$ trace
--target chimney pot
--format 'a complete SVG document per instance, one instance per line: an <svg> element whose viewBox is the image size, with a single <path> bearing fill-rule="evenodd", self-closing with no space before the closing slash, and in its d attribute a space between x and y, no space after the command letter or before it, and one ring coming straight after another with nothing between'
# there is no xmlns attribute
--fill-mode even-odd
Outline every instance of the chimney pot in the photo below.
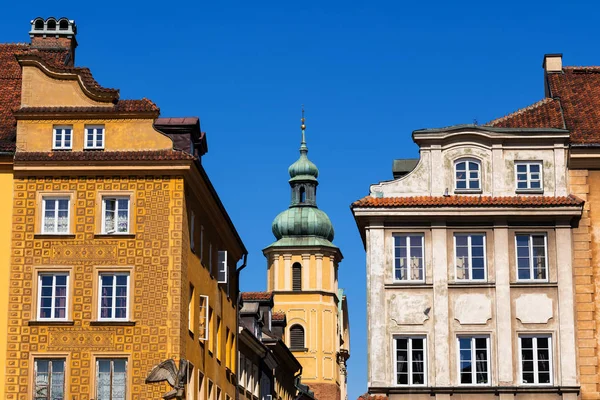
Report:
<svg viewBox="0 0 600 400"><path fill-rule="evenodd" d="M553 54L545 54L543 64L542 66L546 73L562 72L562 53L555 53Z"/></svg>
<svg viewBox="0 0 600 400"><path fill-rule="evenodd" d="M69 54L66 60L66 64L71 66L74 65L75 51L77 44L76 38L77 28L75 21L63 17L58 19L51 17L45 19L38 17L31 21L31 28L29 32L31 40L31 48L36 49L69 50Z"/></svg>

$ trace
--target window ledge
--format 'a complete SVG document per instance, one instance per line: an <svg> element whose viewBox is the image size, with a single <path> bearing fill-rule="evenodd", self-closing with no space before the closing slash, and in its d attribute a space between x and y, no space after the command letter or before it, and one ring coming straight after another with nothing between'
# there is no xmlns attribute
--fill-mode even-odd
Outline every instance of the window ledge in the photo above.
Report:
<svg viewBox="0 0 600 400"><path fill-rule="evenodd" d="M384 284L384 288L389 289L410 289L415 288L413 289L426 288L433 288L433 284L429 283L421 282L394 282L392 283L388 283Z"/></svg>
<svg viewBox="0 0 600 400"><path fill-rule="evenodd" d="M512 287L536 288L545 287L558 287L558 283L556 282L540 281L521 281L517 282L511 282L510 285Z"/></svg>
<svg viewBox="0 0 600 400"><path fill-rule="evenodd" d="M62 320L32 320L28 321L28 326L74 326L74 321Z"/></svg>
<svg viewBox="0 0 600 400"><path fill-rule="evenodd" d="M450 282L448 283L448 287L457 288L490 288L495 287L495 282L477 281L453 281L455 282Z"/></svg>
<svg viewBox="0 0 600 400"><path fill-rule="evenodd" d="M72 151L72 148L53 148L52 151L56 151L63 152L68 151L68 152Z"/></svg>
<svg viewBox="0 0 600 400"><path fill-rule="evenodd" d="M308 348L289 348L290 351L295 352L307 352L308 350Z"/></svg>
<svg viewBox="0 0 600 400"><path fill-rule="evenodd" d="M34 239L75 239L76 235L75 234L67 233L37 233L39 234L34 234Z"/></svg>
<svg viewBox="0 0 600 400"><path fill-rule="evenodd" d="M481 189L455 189L454 192L456 194L479 194L483 193L483 190Z"/></svg>
<svg viewBox="0 0 600 400"><path fill-rule="evenodd" d="M90 326L135 326L137 322L133 321L90 321Z"/></svg>
<svg viewBox="0 0 600 400"><path fill-rule="evenodd" d="M517 189L515 190L516 194L543 194L545 190L541 189Z"/></svg>
<svg viewBox="0 0 600 400"><path fill-rule="evenodd" d="M94 237L95 239L106 238L110 238L129 239L134 239L136 238L136 234L126 233L111 233L107 234L105 233L101 233L99 234L95 234Z"/></svg>

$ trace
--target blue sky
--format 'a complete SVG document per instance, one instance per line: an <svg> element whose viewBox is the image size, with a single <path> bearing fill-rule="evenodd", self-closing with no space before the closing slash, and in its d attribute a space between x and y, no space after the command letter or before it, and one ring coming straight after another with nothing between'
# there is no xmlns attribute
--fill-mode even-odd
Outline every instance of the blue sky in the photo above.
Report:
<svg viewBox="0 0 600 400"><path fill-rule="evenodd" d="M318 206L328 213L336 229L335 242L346 256L340 267L340 282L347 292L350 307L351 355L349 362L349 399L355 399L367 389L366 345L365 252L348 205L368 193L369 184L391 178L392 159L418 157L418 150L410 138L413 129L489 121L543 98L542 58L545 53L563 52L565 65L599 65L597 17L600 6L592 2L516 1L439 1L417 2L385 1L283 1L105 2L53 2L30 0L22 8L3 8L0 42L28 42L29 21L37 16L66 16L77 21L79 31L76 63L90 68L102 86L121 88L121 98L150 98L160 106L163 116L200 116L202 129L208 133L209 151L203 162L250 253L248 266L243 275L242 290L263 290L266 286L266 262L260 250L272 242L271 221L290 203L287 168L298 156L300 106L305 103L309 156L321 170Z"/></svg>

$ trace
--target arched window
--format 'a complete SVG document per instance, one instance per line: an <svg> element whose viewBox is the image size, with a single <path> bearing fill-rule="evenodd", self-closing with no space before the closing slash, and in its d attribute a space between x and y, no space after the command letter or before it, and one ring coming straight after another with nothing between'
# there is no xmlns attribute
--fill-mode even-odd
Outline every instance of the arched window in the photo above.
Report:
<svg viewBox="0 0 600 400"><path fill-rule="evenodd" d="M41 19L37 19L35 22L34 26L35 30L43 30L44 28L44 21Z"/></svg>
<svg viewBox="0 0 600 400"><path fill-rule="evenodd" d="M64 19L63 19L59 21L59 30L68 30L68 20Z"/></svg>
<svg viewBox="0 0 600 400"><path fill-rule="evenodd" d="M48 20L47 23L47 30L56 30L56 21L54 20Z"/></svg>
<svg viewBox="0 0 600 400"><path fill-rule="evenodd" d="M297 324L290 327L290 349L295 350L305 349L305 336L303 327Z"/></svg>
<svg viewBox="0 0 600 400"><path fill-rule="evenodd" d="M304 203L306 200L306 192L304 187L301 187L300 190L300 203Z"/></svg>
<svg viewBox="0 0 600 400"><path fill-rule="evenodd" d="M302 266L298 263L294 263L292 267L292 290L295 291L301 291L302 289Z"/></svg>
<svg viewBox="0 0 600 400"><path fill-rule="evenodd" d="M479 161L472 159L460 159L455 164L455 188L459 190L481 190L481 167Z"/></svg>

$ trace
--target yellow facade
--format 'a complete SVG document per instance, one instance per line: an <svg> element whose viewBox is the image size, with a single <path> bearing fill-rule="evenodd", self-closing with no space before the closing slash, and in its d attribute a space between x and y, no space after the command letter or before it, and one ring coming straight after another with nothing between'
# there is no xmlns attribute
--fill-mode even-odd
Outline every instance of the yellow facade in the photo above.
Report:
<svg viewBox="0 0 600 400"><path fill-rule="evenodd" d="M14 213L3 213L0 223L0 252L0 283L7 282L8 291L0 291L0 317L8 321L6 348L0 348L6 356L6 375L0 398L11 400L32 399L36 360L55 359L65 360L65 400L97 400L98 372L97 360L110 359L126 360L126 400L159 399L171 389L166 383L145 384L145 378L154 366L167 359L187 359L193 364L187 399L222 400L235 397L235 350L237 326L236 298L237 284L235 267L246 251L199 162L174 150L172 139L153 127L157 112L110 112L114 99L101 101L76 73L69 71L58 77L41 62L23 66L22 107L49 107L42 116L21 115L18 119L14 186L11 169L0 172L0 183L15 192L1 198L0 206ZM100 276L106 273L128 275L127 319L106 321L100 319ZM40 276L57 273L68 276L66 318L50 320L40 318ZM129 199L127 234L103 233L103 198L112 196ZM57 234L42 233L44 198L68 198L68 231ZM104 149L94 151L93 158L84 148L84 128L90 125L102 125L105 133ZM68 125L72 128L72 148L66 152L53 150L53 127ZM216 282L218 251L227 251L227 283ZM207 301L212 317L207 341L201 338L205 326L202 316L203 299ZM93 111L59 110L56 106L105 107L100 118ZM141 153L161 151L160 156L149 161ZM43 160L28 158L27 154L43 154ZM210 398L208 386L213 386Z"/></svg>
<svg viewBox="0 0 600 400"><path fill-rule="evenodd" d="M5 156L0 165L0 187L4 188L4 195L0 197L0 208L5 211L0 214L0 289L0 329L0 355L6 354L6 345L7 341L9 296L8 292L10 275L10 260L12 224L12 212L11 214L13 197L12 196L13 181L12 156ZM6 366L6 361L4 357L0 357L0 382L4 382L4 377ZM0 398L5 398L4 393L4 386L0 383Z"/></svg>

